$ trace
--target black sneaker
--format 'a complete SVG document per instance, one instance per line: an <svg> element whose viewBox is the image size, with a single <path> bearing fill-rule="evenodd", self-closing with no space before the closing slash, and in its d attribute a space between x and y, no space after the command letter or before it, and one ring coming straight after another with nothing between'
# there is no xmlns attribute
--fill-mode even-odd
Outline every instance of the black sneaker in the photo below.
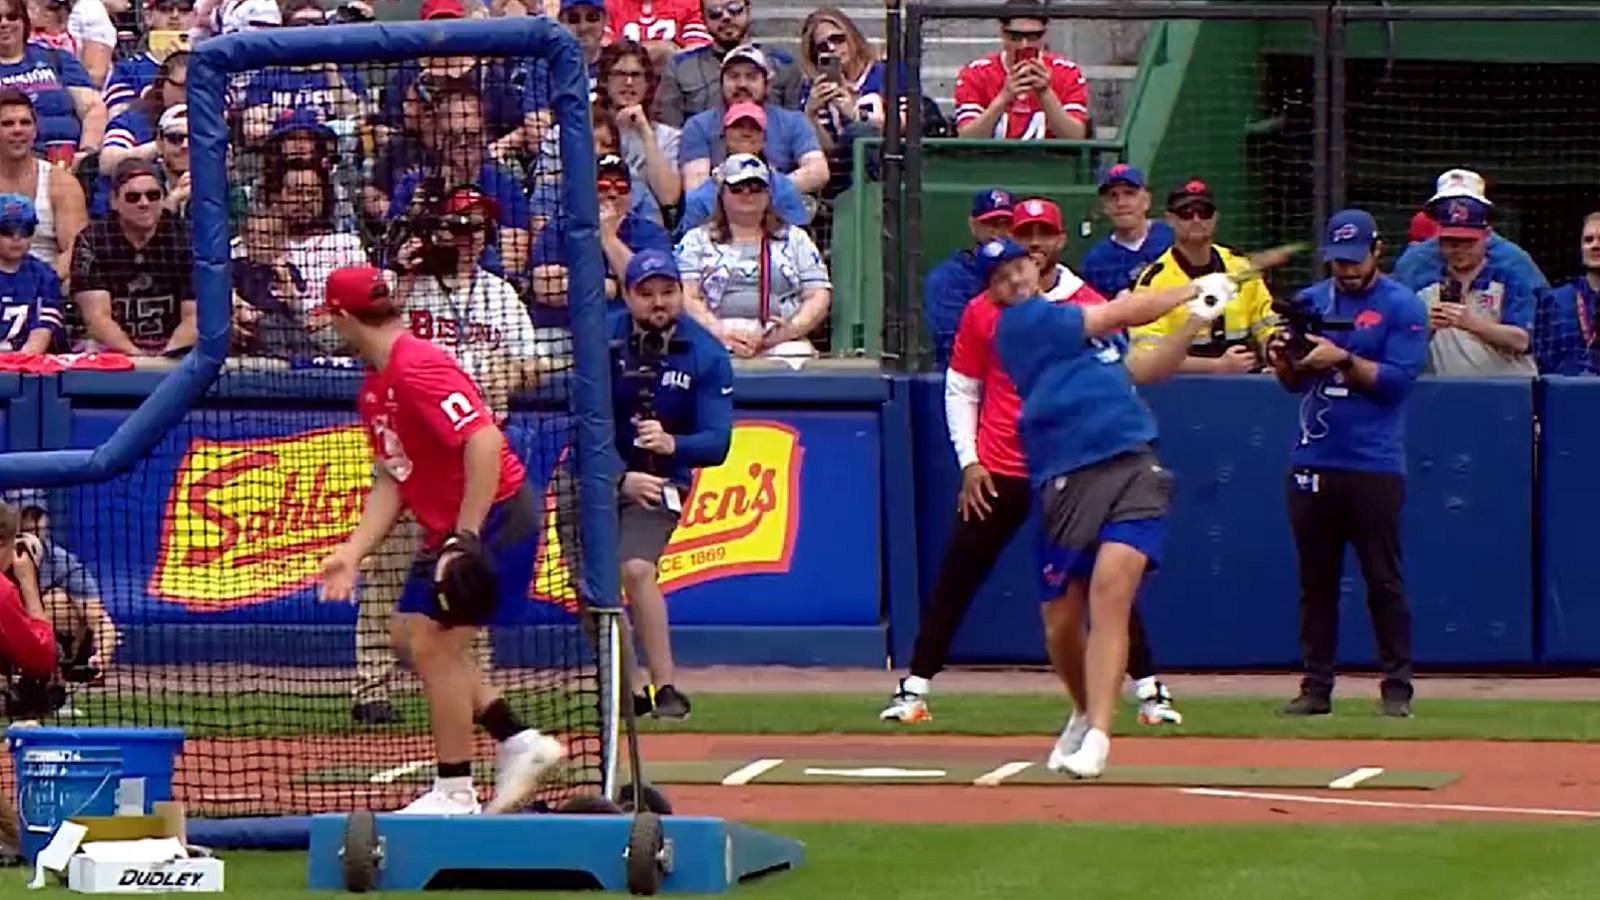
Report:
<svg viewBox="0 0 1600 900"><path fill-rule="evenodd" d="M388 700L360 701L353 706L351 711L352 717L356 723L364 725L388 725L397 724L402 720L399 714Z"/></svg>
<svg viewBox="0 0 1600 900"><path fill-rule="evenodd" d="M645 692L640 693L633 695L634 715L637 717L644 717L653 715L655 711L655 705L650 696L650 690L648 687Z"/></svg>
<svg viewBox="0 0 1600 900"><path fill-rule="evenodd" d="M689 716L691 707L688 698L671 685L664 685L653 690L654 715L658 718L665 719L684 719Z"/></svg>
<svg viewBox="0 0 1600 900"><path fill-rule="evenodd" d="M1331 714L1331 698L1302 693L1279 710L1279 715L1300 717L1324 715Z"/></svg>
<svg viewBox="0 0 1600 900"><path fill-rule="evenodd" d="M1382 700L1380 712L1383 717L1405 718L1412 717L1411 703L1408 699L1398 698L1386 698Z"/></svg>

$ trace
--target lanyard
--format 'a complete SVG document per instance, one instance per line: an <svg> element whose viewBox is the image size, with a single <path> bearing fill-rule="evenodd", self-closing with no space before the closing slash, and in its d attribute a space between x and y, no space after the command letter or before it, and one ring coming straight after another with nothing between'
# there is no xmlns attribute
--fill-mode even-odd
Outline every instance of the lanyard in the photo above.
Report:
<svg viewBox="0 0 1600 900"><path fill-rule="evenodd" d="M770 270L770 243L768 235L764 227L759 250L759 274L758 278L759 302L759 317L764 330L768 324L770 312L771 275Z"/></svg>
<svg viewBox="0 0 1600 900"><path fill-rule="evenodd" d="M1593 349L1595 345L1595 336L1594 313L1586 299L1589 293L1586 289L1587 284L1581 283L1575 289L1575 301L1584 347Z"/></svg>

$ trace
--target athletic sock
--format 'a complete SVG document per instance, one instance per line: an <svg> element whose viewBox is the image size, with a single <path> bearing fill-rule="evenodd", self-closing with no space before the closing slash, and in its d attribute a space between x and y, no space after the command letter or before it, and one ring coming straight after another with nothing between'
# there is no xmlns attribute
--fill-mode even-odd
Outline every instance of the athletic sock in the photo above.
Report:
<svg viewBox="0 0 1600 900"><path fill-rule="evenodd" d="M1156 694L1159 682L1155 676L1149 676L1135 680L1134 685L1137 696L1142 700L1154 698Z"/></svg>
<svg viewBox="0 0 1600 900"><path fill-rule="evenodd" d="M473 791L471 772L472 765L470 761L448 763L440 761L436 763L435 790L443 793L462 792L469 792Z"/></svg>
<svg viewBox="0 0 1600 900"><path fill-rule="evenodd" d="M931 691L931 680L914 675L910 675L902 680L902 690L909 693L925 696Z"/></svg>
<svg viewBox="0 0 1600 900"><path fill-rule="evenodd" d="M490 737L497 742L503 742L526 730L524 726L502 697L487 706L478 716L478 721Z"/></svg>

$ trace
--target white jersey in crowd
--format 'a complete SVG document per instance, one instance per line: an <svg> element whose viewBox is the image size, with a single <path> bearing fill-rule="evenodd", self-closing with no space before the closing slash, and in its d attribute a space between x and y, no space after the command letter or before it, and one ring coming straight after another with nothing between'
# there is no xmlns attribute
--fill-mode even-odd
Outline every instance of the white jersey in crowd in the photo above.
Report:
<svg viewBox="0 0 1600 900"><path fill-rule="evenodd" d="M510 282L479 268L468 286L447 278L448 292L437 278L417 277L398 292L407 325L415 336L433 342L449 352L469 375L483 387L485 374L494 361L519 362L537 358L539 345L527 306Z"/></svg>

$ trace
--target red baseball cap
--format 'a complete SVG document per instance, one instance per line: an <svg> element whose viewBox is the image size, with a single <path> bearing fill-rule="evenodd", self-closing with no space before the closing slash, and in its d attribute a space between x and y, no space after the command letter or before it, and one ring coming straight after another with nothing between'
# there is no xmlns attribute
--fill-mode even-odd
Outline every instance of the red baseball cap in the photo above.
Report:
<svg viewBox="0 0 1600 900"><path fill-rule="evenodd" d="M426 0L421 4L419 18L424 21L439 19L458 19L466 17L466 12L462 0Z"/></svg>
<svg viewBox="0 0 1600 900"><path fill-rule="evenodd" d="M762 106L751 102L739 102L731 105L727 110L723 118L724 127L730 126L738 121L746 119L753 120L764 132L767 127L768 117Z"/></svg>
<svg viewBox="0 0 1600 900"><path fill-rule="evenodd" d="M1064 233L1061 210L1054 202L1040 198L1031 198L1018 204L1014 208L1012 226L1013 233L1028 224L1044 224L1058 234Z"/></svg>
<svg viewBox="0 0 1600 900"><path fill-rule="evenodd" d="M463 186L457 188L446 198L443 211L445 215L454 215L480 209L488 219L494 220L498 218L498 202L475 186Z"/></svg>
<svg viewBox="0 0 1600 900"><path fill-rule="evenodd" d="M1425 211L1420 211L1412 218L1408 232L1408 242L1413 243L1424 242L1438 235L1439 231L1439 224Z"/></svg>
<svg viewBox="0 0 1600 900"><path fill-rule="evenodd" d="M328 309L354 313L373 309L390 302L390 290L383 271L372 267L347 267L334 270L326 279L325 304Z"/></svg>

